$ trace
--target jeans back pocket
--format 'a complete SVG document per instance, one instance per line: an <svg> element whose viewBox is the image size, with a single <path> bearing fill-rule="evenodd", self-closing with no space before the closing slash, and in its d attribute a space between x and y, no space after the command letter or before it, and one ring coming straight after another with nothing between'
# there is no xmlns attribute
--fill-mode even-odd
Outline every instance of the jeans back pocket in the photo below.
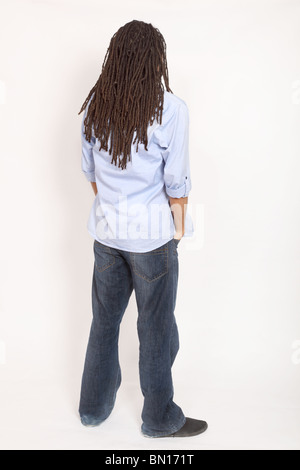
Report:
<svg viewBox="0 0 300 470"><path fill-rule="evenodd" d="M158 248L145 253L131 253L131 258L133 270L136 275L148 282L152 282L160 278L165 275L168 271L168 243Z"/></svg>
<svg viewBox="0 0 300 470"><path fill-rule="evenodd" d="M112 266L115 262L115 256L111 253L111 249L107 246L102 244L96 240L95 240L94 244L94 248L95 266L98 272L102 272Z"/></svg>

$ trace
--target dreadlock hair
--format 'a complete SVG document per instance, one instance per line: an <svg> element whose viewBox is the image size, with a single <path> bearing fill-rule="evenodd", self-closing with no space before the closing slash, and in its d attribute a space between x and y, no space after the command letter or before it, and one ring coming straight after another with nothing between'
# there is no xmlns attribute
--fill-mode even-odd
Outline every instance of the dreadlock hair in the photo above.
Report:
<svg viewBox="0 0 300 470"><path fill-rule="evenodd" d="M112 37L103 62L102 71L96 83L89 93L81 108L79 115L89 104L84 121L84 132L87 140L91 142L92 130L94 128L94 135L100 142L100 149L108 150L108 140L110 136L110 144L109 155L113 154L111 162L123 170L130 159L131 151L131 144L137 142L136 148L138 152L138 143L144 144L146 152L148 143L147 130L148 124L152 125L156 118L161 125L164 99L164 88L162 84L162 76L167 90L173 93L169 86L168 70L166 56L166 42L158 29L149 24L142 21L133 20L120 28ZM134 131L136 135L133 142Z"/></svg>

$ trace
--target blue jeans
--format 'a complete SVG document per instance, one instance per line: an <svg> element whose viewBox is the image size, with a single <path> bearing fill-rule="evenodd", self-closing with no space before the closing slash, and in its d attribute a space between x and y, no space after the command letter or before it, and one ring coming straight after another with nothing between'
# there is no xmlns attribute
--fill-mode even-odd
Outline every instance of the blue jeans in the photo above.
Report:
<svg viewBox="0 0 300 470"><path fill-rule="evenodd" d="M178 431L184 424L186 420L181 408L173 402L173 387L171 369L179 348L178 330L174 314L178 282L178 240L172 239L155 250L143 253L129 252L109 247L94 240L94 265L92 285L92 306L93 316L86 355L81 387L79 411L82 424L94 426L104 421L112 412L121 382L121 372L118 353L119 327L133 290L135 291L138 313L137 325L139 342L139 373L141 390L144 398L142 414L142 434L151 437L160 437Z"/></svg>

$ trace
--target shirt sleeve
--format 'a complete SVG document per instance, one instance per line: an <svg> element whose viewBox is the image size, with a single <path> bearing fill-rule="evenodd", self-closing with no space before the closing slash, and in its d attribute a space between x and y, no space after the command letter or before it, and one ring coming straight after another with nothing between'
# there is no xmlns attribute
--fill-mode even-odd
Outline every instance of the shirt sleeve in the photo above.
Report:
<svg viewBox="0 0 300 470"><path fill-rule="evenodd" d="M187 105L184 102L179 105L166 125L167 138L168 142L167 147L163 153L163 158L165 162L164 169L164 179L166 192L169 197L178 198L187 197L191 189L190 165L189 158L189 113Z"/></svg>
<svg viewBox="0 0 300 470"><path fill-rule="evenodd" d="M81 129L81 143L82 147L81 166L83 172L86 178L90 182L96 182L95 175L95 167L93 153L93 147L95 144L95 138L93 135L90 142L88 142L84 133L84 120L87 114L88 106L85 109L84 115L82 120Z"/></svg>

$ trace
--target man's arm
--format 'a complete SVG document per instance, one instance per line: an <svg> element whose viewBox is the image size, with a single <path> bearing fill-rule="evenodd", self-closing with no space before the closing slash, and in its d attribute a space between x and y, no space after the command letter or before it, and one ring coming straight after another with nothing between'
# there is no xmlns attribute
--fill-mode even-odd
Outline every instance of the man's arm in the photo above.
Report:
<svg viewBox="0 0 300 470"><path fill-rule="evenodd" d="M164 161L164 180L166 193L169 198L169 203L175 228L175 233L174 238L180 239L184 236L185 230L185 218L189 193L191 189L191 184L189 160L189 114L187 105L183 102L177 106L164 128L163 143L163 150L162 154Z"/></svg>
<svg viewBox="0 0 300 470"><path fill-rule="evenodd" d="M169 197L169 201L172 214L174 222L176 232L173 238L180 239L184 236L185 228L184 224L188 201L188 197L177 198L173 198Z"/></svg>
<svg viewBox="0 0 300 470"><path fill-rule="evenodd" d="M92 187L95 195L97 195L97 189L96 182L91 182Z"/></svg>

